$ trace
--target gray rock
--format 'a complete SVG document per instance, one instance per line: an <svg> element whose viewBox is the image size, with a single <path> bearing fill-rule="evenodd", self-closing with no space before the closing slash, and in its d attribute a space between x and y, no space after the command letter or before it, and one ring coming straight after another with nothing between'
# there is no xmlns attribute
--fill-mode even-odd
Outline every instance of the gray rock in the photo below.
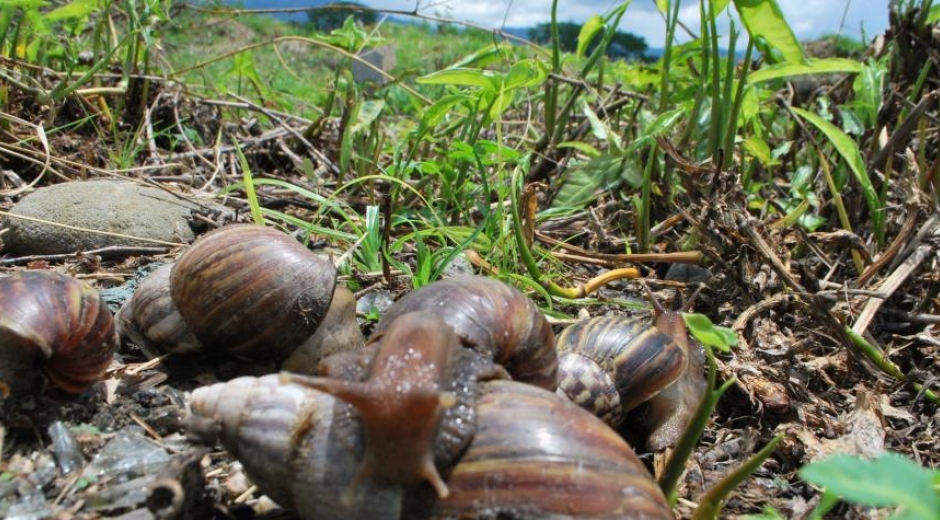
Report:
<svg viewBox="0 0 940 520"><path fill-rule="evenodd" d="M43 188L23 198L11 211L3 224L10 230L3 238L7 251L16 254L49 254L77 252L111 246L147 246L155 243L78 230L17 218L21 216L35 218L75 227L96 230L173 243L190 243L194 238L188 220L195 205L162 190L119 181L97 180L59 184Z"/></svg>
<svg viewBox="0 0 940 520"><path fill-rule="evenodd" d="M364 50L359 53L359 57L379 69L385 72L390 72L396 65L397 44L389 44L378 47ZM389 79L375 70L355 59L352 63L352 71L354 79L358 82L374 82L380 84L385 84Z"/></svg>

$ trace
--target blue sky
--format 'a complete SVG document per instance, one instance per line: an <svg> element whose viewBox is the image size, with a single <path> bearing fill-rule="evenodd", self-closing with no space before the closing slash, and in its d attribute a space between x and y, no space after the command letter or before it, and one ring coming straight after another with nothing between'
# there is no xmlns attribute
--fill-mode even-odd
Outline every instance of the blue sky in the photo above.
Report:
<svg viewBox="0 0 940 520"><path fill-rule="evenodd" d="M862 27L869 39L885 30L888 22L888 0L777 0L783 12L799 40L810 40L826 34L839 33L861 40ZM549 20L552 0L363 0L367 5L382 9L414 10L417 6L418 12L470 21L489 27L529 27ZM624 17L621 29L644 37L650 47L662 47L665 32L663 19L655 7L654 0L633 0ZM559 20L564 21L583 22L591 16L608 12L621 2L606 0L559 0ZM686 0L682 3L680 19L693 29L698 29L699 1ZM728 17L723 15L719 30L728 28Z"/></svg>

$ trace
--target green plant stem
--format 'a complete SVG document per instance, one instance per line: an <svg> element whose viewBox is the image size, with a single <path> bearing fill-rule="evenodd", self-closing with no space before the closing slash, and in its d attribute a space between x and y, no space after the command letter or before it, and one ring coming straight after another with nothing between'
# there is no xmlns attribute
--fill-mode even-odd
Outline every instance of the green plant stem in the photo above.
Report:
<svg viewBox="0 0 940 520"><path fill-rule="evenodd" d="M759 451L753 456L711 488L699 502L698 506L692 516L692 520L706 520L717 519L721 511L724 500L731 491L750 476L772 453L783 438L783 434L778 434Z"/></svg>
<svg viewBox="0 0 940 520"><path fill-rule="evenodd" d="M933 391L924 387L922 384L910 381L897 365L890 361L881 350L869 342L862 336L854 331L849 327L845 327L845 331L855 347L867 358L877 366L884 372L892 377L899 382L911 383L915 390L922 393L927 399L936 404L940 404L940 395Z"/></svg>
<svg viewBox="0 0 940 520"><path fill-rule="evenodd" d="M547 291L550 295L570 299L582 298L595 291L602 286L615 280L627 278L639 278L638 270L631 268L614 269L592 279L578 287L567 288L559 285L550 280L543 280L539 267L527 243L522 225L521 215L518 200L518 172L514 172L510 185L511 212L513 231L519 255L522 259L531 277Z"/></svg>
<svg viewBox="0 0 940 520"><path fill-rule="evenodd" d="M708 422L719 399L737 380L731 379L725 382L720 387L715 388L717 377L717 369L714 355L710 347L706 346L707 368L707 385L708 391L703 397L689 423L681 435L657 483L673 507L677 499L676 490L678 482L687 462Z"/></svg>

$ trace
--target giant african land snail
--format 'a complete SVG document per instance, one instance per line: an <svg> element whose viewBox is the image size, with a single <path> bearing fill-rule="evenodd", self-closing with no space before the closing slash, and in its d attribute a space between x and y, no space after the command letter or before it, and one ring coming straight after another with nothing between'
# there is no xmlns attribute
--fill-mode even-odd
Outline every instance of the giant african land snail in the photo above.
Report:
<svg viewBox="0 0 940 520"><path fill-rule="evenodd" d="M35 389L37 364L52 386L68 393L76 394L82 392L104 376L118 342L111 313L95 289L69 276L48 271L22 271L0 280L0 395L17 394Z"/></svg>

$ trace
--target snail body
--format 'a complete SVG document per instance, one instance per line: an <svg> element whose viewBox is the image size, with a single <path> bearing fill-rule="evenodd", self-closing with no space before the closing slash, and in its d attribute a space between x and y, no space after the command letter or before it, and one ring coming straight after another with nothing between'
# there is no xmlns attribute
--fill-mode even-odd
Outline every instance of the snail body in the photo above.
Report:
<svg viewBox="0 0 940 520"><path fill-rule="evenodd" d="M441 317L456 333L464 345L484 353L509 372L513 379L552 390L557 386L558 359L553 332L550 325L534 303L520 291L497 280L479 276L466 275L437 281L408 294L395 303L383 316L375 328L378 335L401 315L414 312L435 314Z"/></svg>
<svg viewBox="0 0 940 520"><path fill-rule="evenodd" d="M332 263L310 251L291 237L277 230L253 225L231 225L213 231L200 238L170 267L161 267L141 283L134 295L118 313L118 322L122 336L136 343L175 353L220 352L255 360L282 360L313 334L328 312L334 294L336 271ZM362 339L357 327L350 343L361 345Z"/></svg>
<svg viewBox="0 0 940 520"><path fill-rule="evenodd" d="M285 376L292 382L326 392L352 404L360 413L366 437L366 451L358 472L352 481L349 493L353 492L360 482L371 477L384 482L412 484L424 479L432 484L440 497L447 497L449 490L435 467L433 446L444 409L456 406L456 396L449 391L460 346L458 338L451 328L438 316L410 313L401 315L383 331L364 380L354 381L323 377L315 378L292 375ZM353 495L347 494L347 503Z"/></svg>
<svg viewBox="0 0 940 520"><path fill-rule="evenodd" d="M646 402L648 407L645 421L649 426L648 449L661 450L675 443L705 392L704 356L692 348L680 314L664 310L657 304L654 322L642 319L608 316L597 317L571 325L559 334L560 379L558 393L565 395L615 428L622 424L626 413Z"/></svg>
<svg viewBox="0 0 940 520"><path fill-rule="evenodd" d="M46 271L23 271L0 280L0 391L3 395L20 393L34 388L33 367L38 364L51 385L71 394L80 393L102 378L111 361L117 342L117 338L111 313L95 289L69 276Z"/></svg>
<svg viewBox="0 0 940 520"><path fill-rule="evenodd" d="M546 390L513 381L483 381L477 404L477 433L451 469L442 472L450 494L445 498L422 486L389 487L365 480L354 502L343 504L341 498L357 469L364 451L362 430L348 412L350 406L323 392L295 385L281 384L275 376L245 377L195 390L190 405L195 416L215 423L221 443L241 461L251 479L277 502L308 519L385 518L479 518L500 517L526 519L649 518L673 518L658 487L627 444L610 428L576 405Z"/></svg>

